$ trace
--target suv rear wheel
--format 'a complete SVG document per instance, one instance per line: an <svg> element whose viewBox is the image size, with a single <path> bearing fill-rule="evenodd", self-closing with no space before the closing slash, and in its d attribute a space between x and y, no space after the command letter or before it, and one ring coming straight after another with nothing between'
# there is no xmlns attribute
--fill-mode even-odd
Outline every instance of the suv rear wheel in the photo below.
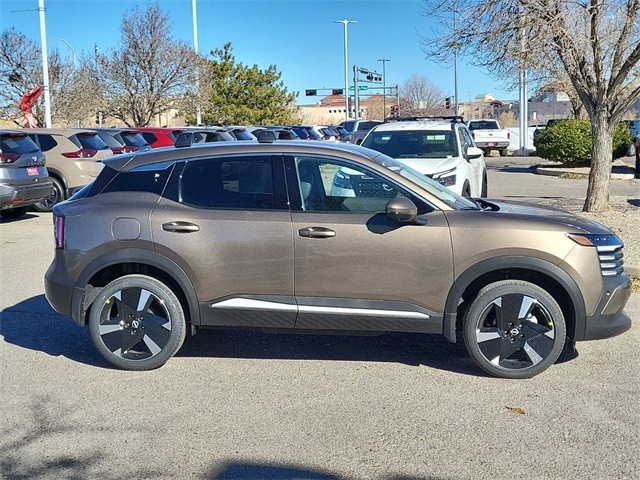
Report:
<svg viewBox="0 0 640 480"><path fill-rule="evenodd" d="M468 310L464 320L464 338L466 347L473 360L484 370L490 374L499 377L516 379L533 377L543 371L555 362L563 350L566 338L566 326L563 314L557 302L547 291L532 283L515 280L505 280L488 285L480 291Z"/></svg>
<svg viewBox="0 0 640 480"><path fill-rule="evenodd" d="M40 202L33 205L33 207L36 211L43 212L50 212L55 204L65 200L64 188L60 182L54 177L49 177L53 184L54 192L52 196L45 199Z"/></svg>
<svg viewBox="0 0 640 480"><path fill-rule="evenodd" d="M92 305L89 320L89 327L92 339L97 348L106 360L117 367L129 370L150 370L161 366L173 356L181 346L185 338L186 326L184 311L177 297L169 287L154 278L142 275L128 275L117 279L105 286Z"/></svg>

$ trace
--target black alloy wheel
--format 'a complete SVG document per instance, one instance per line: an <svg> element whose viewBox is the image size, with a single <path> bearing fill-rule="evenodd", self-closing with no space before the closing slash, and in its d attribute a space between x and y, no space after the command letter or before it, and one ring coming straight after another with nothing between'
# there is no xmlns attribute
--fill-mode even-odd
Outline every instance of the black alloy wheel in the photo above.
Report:
<svg viewBox="0 0 640 480"><path fill-rule="evenodd" d="M128 370L148 370L160 367L176 353L184 341L186 329L185 315L179 300L172 290L163 283L151 277L140 275L128 275L117 279L105 286L92 305L89 320L89 327L92 339L96 347L106 360L117 367Z"/></svg>
<svg viewBox="0 0 640 480"><path fill-rule="evenodd" d="M464 321L464 334L465 344L470 355L477 364L488 373L497 377L516 379L532 377L542 372L556 361L564 348L566 337L566 325L562 311L555 299L545 290L532 283L516 280L505 280L488 285L480 291L466 313Z"/></svg>

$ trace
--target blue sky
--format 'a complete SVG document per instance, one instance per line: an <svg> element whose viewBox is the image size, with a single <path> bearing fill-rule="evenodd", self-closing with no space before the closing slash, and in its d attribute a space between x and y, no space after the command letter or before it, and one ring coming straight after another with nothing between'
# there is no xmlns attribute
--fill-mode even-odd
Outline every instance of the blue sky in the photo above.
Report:
<svg viewBox="0 0 640 480"><path fill-rule="evenodd" d="M358 21L348 26L349 65L350 79L353 65L382 73L382 59L386 57L386 86L401 85L414 74L426 77L447 95L454 94L454 75L452 67L442 66L428 60L421 48L419 35L429 34L429 20L420 14L421 0L329 0L319 1L297 0L197 0L198 38L199 52L205 54L231 41L236 61L266 69L271 64L276 65L288 89L300 92L298 104L313 103L322 97L305 97L305 89L342 88L344 84L344 26L334 21L345 19ZM95 43L102 53L118 46L123 15L133 10L136 5L144 11L149 2L134 0L45 0L47 44L50 51L57 49L64 55L93 52ZM461 102L489 92L501 99L515 99L519 92L505 90L505 85L482 70L468 64L463 57L458 63L458 89ZM13 27L36 43L40 43L38 0L0 0L0 26L2 30ZM170 17L174 37L193 45L192 0L158 0L159 5Z"/></svg>

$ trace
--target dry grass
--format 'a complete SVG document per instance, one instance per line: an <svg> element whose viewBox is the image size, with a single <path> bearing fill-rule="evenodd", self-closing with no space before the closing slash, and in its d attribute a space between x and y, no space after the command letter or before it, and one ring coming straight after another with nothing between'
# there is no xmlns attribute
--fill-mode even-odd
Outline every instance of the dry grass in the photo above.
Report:
<svg viewBox="0 0 640 480"><path fill-rule="evenodd" d="M633 293L640 293L640 277L639 277L635 275L631 275L631 279L632 285L631 289Z"/></svg>

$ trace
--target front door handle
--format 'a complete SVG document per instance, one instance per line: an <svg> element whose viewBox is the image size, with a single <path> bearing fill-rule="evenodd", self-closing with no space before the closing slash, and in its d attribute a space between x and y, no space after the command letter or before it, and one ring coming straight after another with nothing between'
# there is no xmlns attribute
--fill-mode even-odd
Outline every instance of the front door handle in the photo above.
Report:
<svg viewBox="0 0 640 480"><path fill-rule="evenodd" d="M299 230L298 232L300 236L310 238L330 238L336 236L336 232L330 229L322 227L307 227Z"/></svg>
<svg viewBox="0 0 640 480"><path fill-rule="evenodd" d="M174 222L169 222L162 224L162 229L165 231L179 233L190 233L199 231L199 226L188 222L178 221L172 221Z"/></svg>

